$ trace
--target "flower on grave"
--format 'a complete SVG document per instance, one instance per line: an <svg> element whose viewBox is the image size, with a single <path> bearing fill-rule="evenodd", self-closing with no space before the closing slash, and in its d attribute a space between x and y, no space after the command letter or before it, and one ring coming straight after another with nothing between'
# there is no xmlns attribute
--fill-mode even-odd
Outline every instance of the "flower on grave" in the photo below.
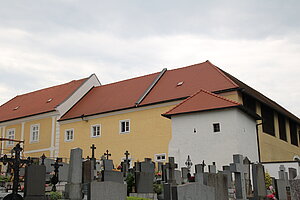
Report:
<svg viewBox="0 0 300 200"><path fill-rule="evenodd" d="M160 171L158 171L158 173L157 171L155 175L157 176L161 176L162 175Z"/></svg>
<svg viewBox="0 0 300 200"><path fill-rule="evenodd" d="M122 168L122 166L120 165L116 168L119 170L123 169Z"/></svg>

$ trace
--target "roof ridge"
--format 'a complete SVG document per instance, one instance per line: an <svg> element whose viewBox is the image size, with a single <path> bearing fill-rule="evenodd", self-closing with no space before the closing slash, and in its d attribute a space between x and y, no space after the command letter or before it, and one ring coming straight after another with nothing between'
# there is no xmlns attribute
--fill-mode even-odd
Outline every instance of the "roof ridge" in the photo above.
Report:
<svg viewBox="0 0 300 200"><path fill-rule="evenodd" d="M242 104L240 104L240 103L230 99L224 97L213 93L208 91L204 89L201 89L199 90L181 102L171 109L165 113L163 114L166 114L172 111L177 108L181 105L185 103L185 102L189 100L198 94L202 92L206 93L207 94L218 98L229 102L232 103L236 104L237 106Z"/></svg>
<svg viewBox="0 0 300 200"><path fill-rule="evenodd" d="M45 90L53 89L54 88L69 84L73 82L83 81L85 79L89 79L87 78L81 78L83 79L74 80L64 83L60 84L45 88L40 89L26 93L20 95L14 96L16 97L12 99L15 99L17 97L30 95L30 94L38 92Z"/></svg>
<svg viewBox="0 0 300 200"><path fill-rule="evenodd" d="M211 65L213 68L214 69L218 72L225 78L234 85L234 86L239 87L236 83L227 76L216 66L209 61L207 59L207 63Z"/></svg>

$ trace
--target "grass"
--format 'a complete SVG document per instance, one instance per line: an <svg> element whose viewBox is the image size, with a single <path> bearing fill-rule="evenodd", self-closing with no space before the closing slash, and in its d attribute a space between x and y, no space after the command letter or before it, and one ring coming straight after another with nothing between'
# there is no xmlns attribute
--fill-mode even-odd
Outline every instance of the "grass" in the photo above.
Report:
<svg viewBox="0 0 300 200"><path fill-rule="evenodd" d="M137 197L127 197L127 199L125 200L151 200L149 199Z"/></svg>

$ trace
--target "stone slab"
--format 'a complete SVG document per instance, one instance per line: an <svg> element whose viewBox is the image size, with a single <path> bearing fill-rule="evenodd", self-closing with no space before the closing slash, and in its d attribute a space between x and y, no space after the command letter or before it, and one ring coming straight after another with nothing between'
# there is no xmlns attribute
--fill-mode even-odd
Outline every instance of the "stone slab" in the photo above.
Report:
<svg viewBox="0 0 300 200"><path fill-rule="evenodd" d="M46 166L36 165L33 164L25 168L26 177L25 178L25 187L24 196L37 196L43 198L45 195L45 188L46 170Z"/></svg>
<svg viewBox="0 0 300 200"><path fill-rule="evenodd" d="M90 200L126 200L127 192L127 186L126 184L108 181L104 182L98 182L94 181L90 183L88 198Z"/></svg>
<svg viewBox="0 0 300 200"><path fill-rule="evenodd" d="M122 172L116 171L102 171L102 179L100 180L105 181L109 181L121 183L125 182L123 180L123 176Z"/></svg>
<svg viewBox="0 0 300 200"><path fill-rule="evenodd" d="M215 196L215 189L212 187L204 185L200 183L194 182L196 183L189 183L182 185L177 186L177 200L200 200L198 199L205 200L217 200Z"/></svg>
<svg viewBox="0 0 300 200"><path fill-rule="evenodd" d="M291 190L291 200L299 200L300 198L300 179L296 180L291 180L289 181Z"/></svg>

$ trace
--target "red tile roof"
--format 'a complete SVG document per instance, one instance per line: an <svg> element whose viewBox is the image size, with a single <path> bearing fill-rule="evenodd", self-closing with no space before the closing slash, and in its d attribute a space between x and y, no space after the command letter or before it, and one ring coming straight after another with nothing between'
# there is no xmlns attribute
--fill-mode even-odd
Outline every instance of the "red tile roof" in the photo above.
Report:
<svg viewBox="0 0 300 200"><path fill-rule="evenodd" d="M239 103L221 96L217 95L205 90L202 89L197 92L188 98L183 101L179 104L170 110L163 114L163 116L167 116L168 117L172 115L181 114L186 113L203 111L219 109L223 108L236 107L242 105Z"/></svg>
<svg viewBox="0 0 300 200"><path fill-rule="evenodd" d="M239 87L222 72L208 61L206 62L172 70L166 71L161 78L144 99L139 106L147 105L177 99L181 99L189 97L201 88L210 91L218 91L237 88ZM60 119L62 120L76 118L84 115L86 116L135 107L136 100L138 100L159 74L160 73L156 73L145 76L139 77L101 86L94 88L84 97L68 112Z"/></svg>
<svg viewBox="0 0 300 200"><path fill-rule="evenodd" d="M78 80L74 80L68 83L47 88L25 94L16 96L12 99L4 104L0 106L0 122L8 121L11 120L25 117L43 113L47 112L54 111L56 107L60 104L65 100L83 84L88 78Z"/></svg>

